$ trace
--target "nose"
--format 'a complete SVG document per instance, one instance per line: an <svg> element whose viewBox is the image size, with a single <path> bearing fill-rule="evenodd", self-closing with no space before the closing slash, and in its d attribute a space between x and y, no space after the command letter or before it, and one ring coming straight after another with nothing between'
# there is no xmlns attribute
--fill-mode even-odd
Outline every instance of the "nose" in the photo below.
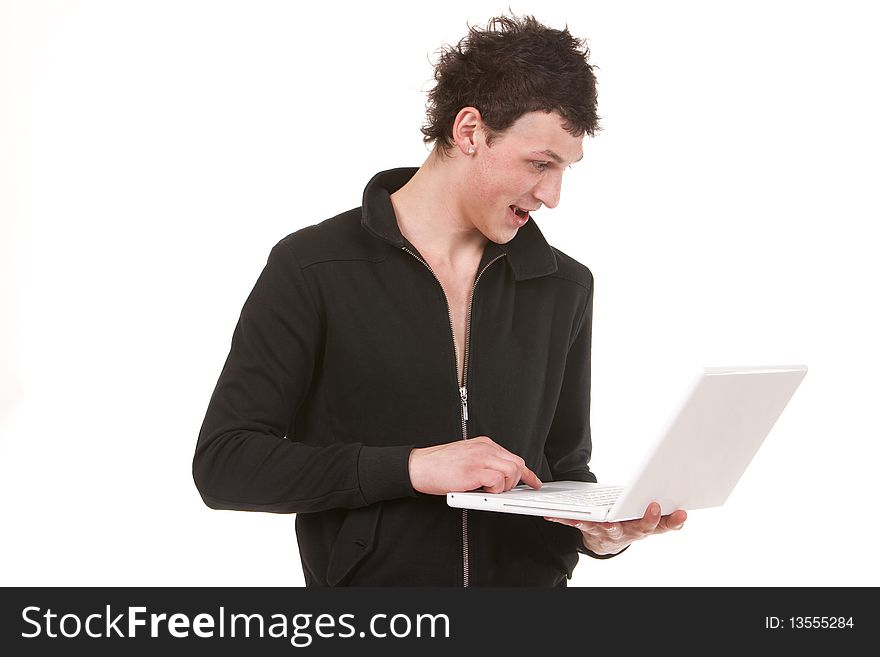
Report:
<svg viewBox="0 0 880 657"><path fill-rule="evenodd" d="M533 193L536 199L548 208L555 208L559 203L561 192L561 185L562 179L561 172L544 176L536 186Z"/></svg>

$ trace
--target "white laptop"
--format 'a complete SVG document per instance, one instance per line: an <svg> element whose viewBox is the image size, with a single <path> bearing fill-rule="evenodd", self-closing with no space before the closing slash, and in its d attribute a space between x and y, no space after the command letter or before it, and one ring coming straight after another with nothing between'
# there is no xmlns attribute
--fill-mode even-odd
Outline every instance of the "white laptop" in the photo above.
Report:
<svg viewBox="0 0 880 657"><path fill-rule="evenodd" d="M625 487L574 481L546 482L539 491L522 484L504 493L493 494L478 491L447 493L447 502L451 507L594 521L618 521L641 518L651 501L659 502L664 515L680 508L687 510L720 506L724 503L806 374L807 366L785 366L732 368L705 368L685 396L680 408Z"/></svg>

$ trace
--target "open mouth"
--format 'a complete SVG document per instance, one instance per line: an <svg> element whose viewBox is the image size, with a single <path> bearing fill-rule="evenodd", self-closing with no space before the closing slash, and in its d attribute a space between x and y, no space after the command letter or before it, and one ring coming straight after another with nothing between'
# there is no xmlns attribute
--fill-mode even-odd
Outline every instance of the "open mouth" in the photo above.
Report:
<svg viewBox="0 0 880 657"><path fill-rule="evenodd" d="M519 218L523 220L528 219L529 211L518 207L518 206L511 205L509 206L512 210Z"/></svg>

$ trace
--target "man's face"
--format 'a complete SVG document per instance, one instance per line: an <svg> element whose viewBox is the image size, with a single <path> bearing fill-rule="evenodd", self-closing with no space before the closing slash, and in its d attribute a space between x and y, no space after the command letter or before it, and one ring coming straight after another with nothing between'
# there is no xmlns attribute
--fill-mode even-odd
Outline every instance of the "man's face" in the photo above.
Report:
<svg viewBox="0 0 880 657"><path fill-rule="evenodd" d="M574 137L563 128L563 120L558 114L538 111L523 115L501 135L497 136L490 147L486 145L483 131L478 132L470 182L465 193L465 211L470 222L488 239L497 243L508 243L529 219L529 213L545 206L553 209L559 202L563 172L568 166L582 158L583 137Z"/></svg>

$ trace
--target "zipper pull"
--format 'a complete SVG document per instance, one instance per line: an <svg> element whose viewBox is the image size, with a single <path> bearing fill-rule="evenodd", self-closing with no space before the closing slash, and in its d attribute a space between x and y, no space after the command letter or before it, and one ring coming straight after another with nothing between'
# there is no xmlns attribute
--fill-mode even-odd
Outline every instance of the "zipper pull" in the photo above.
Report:
<svg viewBox="0 0 880 657"><path fill-rule="evenodd" d="M466 421L468 420L467 402L467 389L463 385L460 389L460 393L462 405L463 413L463 420Z"/></svg>

